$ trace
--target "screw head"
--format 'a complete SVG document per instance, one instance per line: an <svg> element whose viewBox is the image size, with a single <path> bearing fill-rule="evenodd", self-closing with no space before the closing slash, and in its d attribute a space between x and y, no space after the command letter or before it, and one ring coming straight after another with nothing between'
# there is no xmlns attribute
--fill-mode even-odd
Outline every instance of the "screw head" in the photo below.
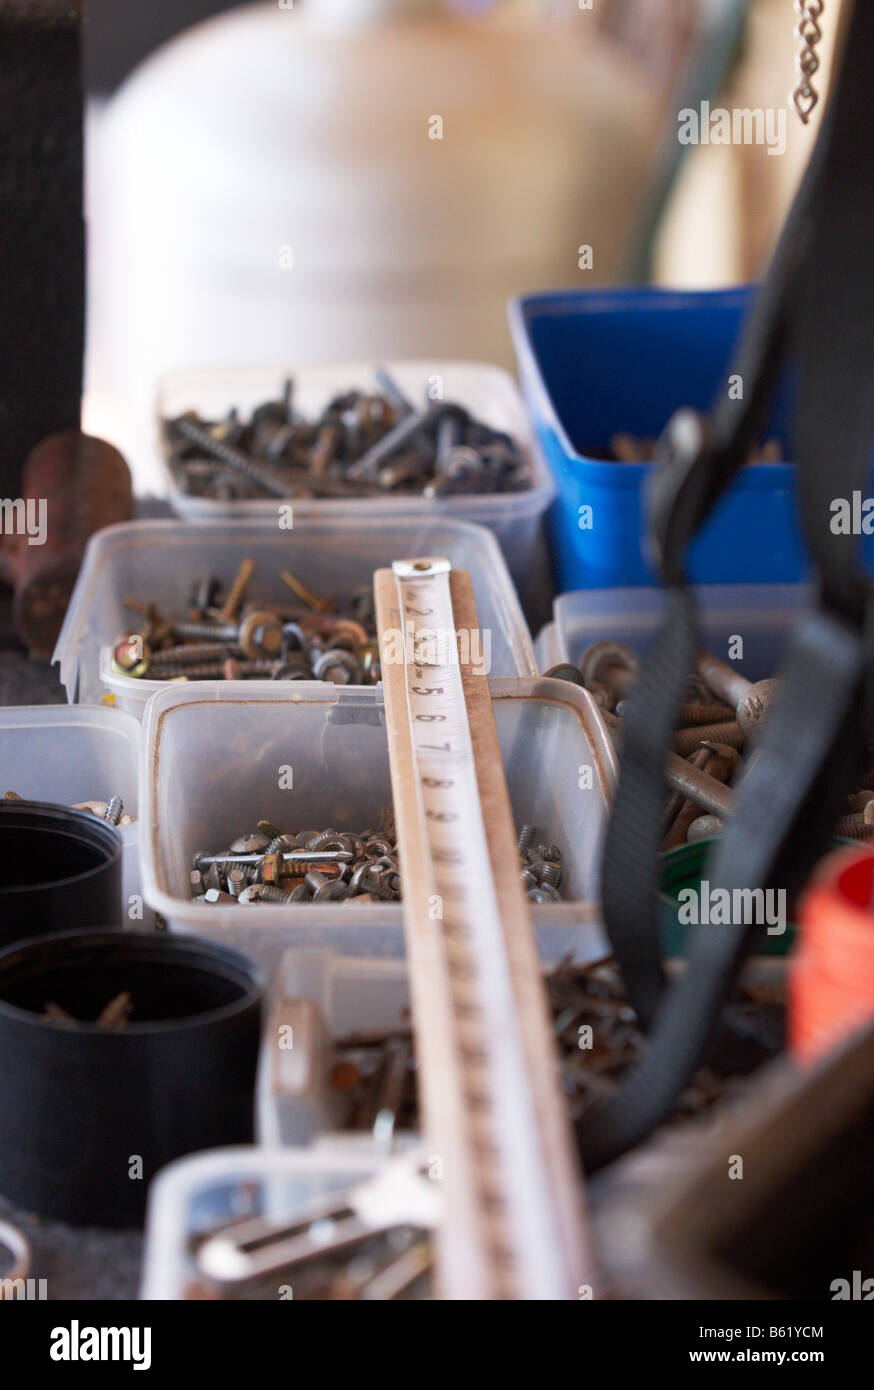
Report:
<svg viewBox="0 0 874 1390"><path fill-rule="evenodd" d="M764 722L776 695L780 683L777 678L771 678L753 684L739 703L737 709L737 721L747 738L754 737Z"/></svg>
<svg viewBox="0 0 874 1390"><path fill-rule="evenodd" d="M127 635L116 644L113 650L112 669L115 674L125 675L139 678L145 675L151 658L151 650L140 634L133 633Z"/></svg>
<svg viewBox="0 0 874 1390"><path fill-rule="evenodd" d="M281 852L265 855L261 865L263 883L278 886L282 878L284 866L283 858Z"/></svg>
<svg viewBox="0 0 874 1390"><path fill-rule="evenodd" d="M282 652L283 640L283 627L281 621L275 614L265 610L253 610L245 618L241 624L239 632L239 642L246 656L250 658L278 656Z"/></svg>
<svg viewBox="0 0 874 1390"><path fill-rule="evenodd" d="M238 903L244 905L254 904L262 900L264 885L261 883L252 883L242 889L237 899Z"/></svg>

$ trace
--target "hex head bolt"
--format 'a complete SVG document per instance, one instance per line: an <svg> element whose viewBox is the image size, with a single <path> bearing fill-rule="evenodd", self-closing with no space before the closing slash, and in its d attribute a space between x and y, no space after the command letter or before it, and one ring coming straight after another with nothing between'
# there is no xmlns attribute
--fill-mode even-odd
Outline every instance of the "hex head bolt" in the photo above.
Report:
<svg viewBox="0 0 874 1390"><path fill-rule="evenodd" d="M255 483L270 495L281 498L288 496L288 484L272 475L268 470L263 468L251 457L227 442L216 439L211 430L187 416L181 416L173 422L174 429L190 443L194 444L205 453Z"/></svg>

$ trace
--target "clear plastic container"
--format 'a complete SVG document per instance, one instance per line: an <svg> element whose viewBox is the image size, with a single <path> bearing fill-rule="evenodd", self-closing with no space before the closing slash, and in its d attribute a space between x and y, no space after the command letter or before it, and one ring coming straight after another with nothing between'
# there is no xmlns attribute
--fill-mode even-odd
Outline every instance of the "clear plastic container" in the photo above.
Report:
<svg viewBox="0 0 874 1390"><path fill-rule="evenodd" d="M333 395L351 389L375 389L374 370L384 365L413 404L420 405L439 388L441 398L462 404L486 424L510 433L524 448L531 462L533 486L519 493L451 497L438 501L415 497L306 500L294 503L295 525L309 525L311 518L338 519L354 516L357 522L379 526L388 517L446 518L477 523L493 530L515 581L522 587L538 551L542 518L554 495L554 487L532 436L515 382L505 370L491 365L458 361L413 361L409 360L278 367L208 368L168 373L159 382L157 397L158 446L164 456L161 421L193 409L207 418L222 418L235 405L245 418L258 403L280 397L285 378L294 377L296 408L307 417L321 411ZM173 507L188 521L238 516L255 517L276 523L277 498L228 503L183 494L170 474L169 487Z"/></svg>
<svg viewBox="0 0 874 1390"><path fill-rule="evenodd" d="M341 1127L339 1098L328 1083L334 1059L332 1041L354 1034L380 1033L410 1028L410 994L405 961L345 956L330 948L304 947L287 950L282 958L275 985L272 1016L265 1031L259 1067L257 1110L258 1137L265 1144L294 1145L309 1143L316 1136ZM276 1047L283 1024L292 1028L293 1066L275 1066L288 1060Z"/></svg>
<svg viewBox="0 0 874 1390"><path fill-rule="evenodd" d="M149 1190L140 1298L144 1300L181 1300L191 1296L186 1290L197 1274L191 1258L191 1239L223 1224L254 1215L286 1217L318 1198L343 1191L378 1174L388 1158L368 1143L342 1138L295 1150L248 1146L220 1148L179 1159L162 1168ZM291 1285L277 1281L277 1299L289 1298Z"/></svg>
<svg viewBox="0 0 874 1390"><path fill-rule="evenodd" d="M752 681L775 675L787 636L795 622L809 605L810 589L804 584L768 585L701 585L695 590L699 606L701 646L733 664ZM586 645L601 640L621 641L642 654L659 629L665 604L665 590L658 588L637 587L611 590L584 590L565 593L555 600L552 633L538 637L538 653L541 661L577 663ZM742 638L744 655L735 657L728 649L729 638Z"/></svg>
<svg viewBox="0 0 874 1390"><path fill-rule="evenodd" d="M555 621L546 624L542 627L535 641L535 655L540 672L546 672L559 663L558 648L558 641Z"/></svg>
<svg viewBox="0 0 874 1390"><path fill-rule="evenodd" d="M103 707L50 705L0 708L0 796L10 789L24 798L66 805L95 800L106 801L113 795L121 796L127 814L138 816L140 724L128 714ZM142 904L138 848L140 827L138 823L118 828L123 847L122 870L123 922L137 928L153 925L154 913ZM142 909L142 919L135 914Z"/></svg>
<svg viewBox="0 0 874 1390"><path fill-rule="evenodd" d="M146 708L140 799L148 832L142 847L144 889L148 902L166 918L170 930L200 933L254 955L268 972L275 969L283 949L293 945L334 946L346 955L399 957L404 955L402 905L344 903L210 907L189 901L191 859L196 850L224 847L263 816L287 828L362 828L377 822L381 808L391 808L389 762L381 691L308 684L302 691L283 683L254 682L241 686L174 686L155 696ZM594 940L601 949L597 887L600 842L616 767L615 754L589 695L568 683L541 679L491 681L497 729L515 818L538 826L546 842L558 844L563 852L563 901L533 908L542 958L554 960L568 954L591 958Z"/></svg>
<svg viewBox="0 0 874 1390"><path fill-rule="evenodd" d="M333 1132L366 1140L369 1131L343 1129L343 1100L330 1083L330 1073L336 1059L332 1043L354 1035L376 1035L411 1029L409 980L405 961L347 957L332 948L291 948L283 956L275 982L271 1017L265 1030L259 1064L257 1107L257 1129L260 1142L270 1145L302 1145ZM287 1052L276 1049L282 1025L293 1028L292 1045ZM588 959L597 960L604 953L593 935ZM285 1062L289 1053L294 1054L292 1067L275 1066L277 1055ZM413 1142L414 1131L398 1131L406 1141ZM541 932L541 939L549 933L548 927Z"/></svg>
<svg viewBox="0 0 874 1390"><path fill-rule="evenodd" d="M281 569L289 569L316 594L342 596L372 579L373 571L397 558L418 554L447 555L455 566L470 572L481 628L491 634L491 674L532 676L537 670L530 636L505 565L493 537L482 528L463 523L411 516L394 520L383 511L380 518L297 519L293 531L280 531L275 522L235 520L206 525L171 521L129 523L101 530L90 541L54 655L70 701L97 701L109 691L119 707L141 718L148 698L167 684L112 674L110 644L138 621L122 602L125 597L154 601L166 613L182 610L192 584L210 573L228 584L244 556L250 555L258 562L252 589L264 598L288 603L290 596L279 577Z"/></svg>

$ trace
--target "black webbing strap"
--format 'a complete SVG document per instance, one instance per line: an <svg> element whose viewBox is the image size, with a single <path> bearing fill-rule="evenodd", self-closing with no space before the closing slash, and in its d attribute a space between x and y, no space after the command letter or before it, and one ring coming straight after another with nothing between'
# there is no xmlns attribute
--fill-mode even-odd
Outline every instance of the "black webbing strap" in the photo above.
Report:
<svg viewBox="0 0 874 1390"><path fill-rule="evenodd" d="M712 891L782 887L790 900L827 842L861 756L867 726L864 689L871 653L866 581L858 566L859 538L832 534L831 500L866 487L874 423L874 119L867 69L874 42L874 6L859 2L851 15L840 74L808 169L731 368L743 381L743 402L730 401L726 390L707 423L690 412L678 412L663 435L650 503L650 517L664 582L670 586L665 622L647 656L625 716L621 773L606 841L601 879L605 922L636 1010L650 1033L650 1049L610 1100L588 1112L578 1127L583 1158L590 1172L637 1143L670 1113L680 1092L733 1014L723 1011L738 972L762 927L742 922L697 931L686 971L679 984L665 990L657 918L664 760L695 653L697 632L695 601L686 584L685 559L689 542L746 457L759 429L779 371L790 353L801 362L795 439L802 518L819 582L819 607L797 627L783 668L780 692L736 794L735 811L707 868Z"/></svg>
<svg viewBox="0 0 874 1390"><path fill-rule="evenodd" d="M46 434L79 427L85 318L85 274L82 175L82 100L79 70L81 0L2 0L0 7L0 366L0 497L17 497L21 491L20 475L27 455Z"/></svg>

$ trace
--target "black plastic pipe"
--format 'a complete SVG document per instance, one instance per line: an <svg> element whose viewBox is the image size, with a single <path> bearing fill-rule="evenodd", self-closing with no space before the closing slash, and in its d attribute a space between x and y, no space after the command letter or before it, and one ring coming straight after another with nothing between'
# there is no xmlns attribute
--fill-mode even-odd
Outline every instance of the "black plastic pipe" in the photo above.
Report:
<svg viewBox="0 0 874 1390"><path fill-rule="evenodd" d="M189 1152L221 1145L251 1143L263 984L256 967L241 953L192 938L123 931L67 933L34 939L0 952L0 1193L26 1208L79 1225L128 1226L142 1222L148 1182L162 1165ZM120 994L129 996L130 1019L118 1030L99 1025L95 1020Z"/></svg>

